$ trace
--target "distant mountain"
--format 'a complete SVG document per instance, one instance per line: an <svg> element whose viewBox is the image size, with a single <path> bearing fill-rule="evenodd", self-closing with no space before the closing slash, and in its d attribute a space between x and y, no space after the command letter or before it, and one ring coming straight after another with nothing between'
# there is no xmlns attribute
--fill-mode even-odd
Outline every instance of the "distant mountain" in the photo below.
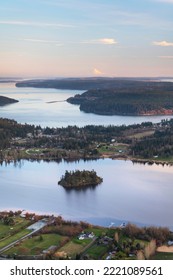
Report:
<svg viewBox="0 0 173 280"><path fill-rule="evenodd" d="M0 97L0 106L3 106L11 104L18 102L20 101L13 99L7 97L1 96Z"/></svg>

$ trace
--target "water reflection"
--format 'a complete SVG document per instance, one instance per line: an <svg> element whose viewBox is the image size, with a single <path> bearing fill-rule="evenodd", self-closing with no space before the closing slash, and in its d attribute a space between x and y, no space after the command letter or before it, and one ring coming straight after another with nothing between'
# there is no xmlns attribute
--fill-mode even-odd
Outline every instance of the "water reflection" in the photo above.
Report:
<svg viewBox="0 0 173 280"><path fill-rule="evenodd" d="M110 223L116 221L127 221L144 224L150 224L162 226L170 226L173 224L172 219L173 206L172 202L173 192L172 184L173 176L173 167L153 164L152 166L145 164L138 164L127 161L122 161L107 159L94 161L84 161L68 162L62 161L59 163L42 161L38 162L34 161L33 162L24 160L19 162L0 165L0 209L25 209L32 212L54 214L58 215L61 214L65 218L73 220L96 221L97 223L110 221ZM69 171L77 169L82 170L94 170L103 177L103 181L101 185L80 190L68 190L59 185L58 182L67 169Z"/></svg>

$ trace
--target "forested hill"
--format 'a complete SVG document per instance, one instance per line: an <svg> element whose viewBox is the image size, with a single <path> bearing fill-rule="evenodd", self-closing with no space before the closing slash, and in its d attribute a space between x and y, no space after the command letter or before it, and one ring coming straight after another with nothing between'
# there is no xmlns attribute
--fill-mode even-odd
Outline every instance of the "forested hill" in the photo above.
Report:
<svg viewBox="0 0 173 280"><path fill-rule="evenodd" d="M169 86L165 85L159 86L156 82L155 86L150 86L140 87L115 89L95 90L90 90L80 95L78 94L66 100L70 103L80 105L80 110L89 113L93 113L103 115L173 115L173 84Z"/></svg>
<svg viewBox="0 0 173 280"><path fill-rule="evenodd" d="M18 100L12 99L7 97L1 96L0 97L0 106L4 106L10 104L18 102Z"/></svg>

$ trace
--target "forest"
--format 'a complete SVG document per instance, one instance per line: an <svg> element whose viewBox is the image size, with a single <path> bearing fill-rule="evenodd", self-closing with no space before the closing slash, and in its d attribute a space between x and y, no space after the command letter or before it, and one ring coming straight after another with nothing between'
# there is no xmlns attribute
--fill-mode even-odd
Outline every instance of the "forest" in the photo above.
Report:
<svg viewBox="0 0 173 280"><path fill-rule="evenodd" d="M158 128L152 136L149 136L139 141L135 141L133 145L131 147L131 153L135 156L141 158L150 158L150 159L154 157L155 159L160 158L165 159L169 159L173 157L173 119L169 120L171 121L162 121L162 125L159 130Z"/></svg>

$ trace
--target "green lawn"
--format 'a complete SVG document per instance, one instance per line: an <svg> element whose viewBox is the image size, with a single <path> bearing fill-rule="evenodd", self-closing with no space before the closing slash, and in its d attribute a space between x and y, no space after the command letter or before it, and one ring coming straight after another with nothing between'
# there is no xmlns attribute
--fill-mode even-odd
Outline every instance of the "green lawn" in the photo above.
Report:
<svg viewBox="0 0 173 280"><path fill-rule="evenodd" d="M159 252L157 252L152 258L152 260L173 260L173 253Z"/></svg>
<svg viewBox="0 0 173 280"><path fill-rule="evenodd" d="M89 256L89 258L97 260L101 259L103 256L104 255L106 254L108 250L107 246L103 245L99 245L95 244L85 252L86 253L84 254Z"/></svg>
<svg viewBox="0 0 173 280"><path fill-rule="evenodd" d="M61 244L59 243L63 241L67 238L65 236L61 236L57 234L43 234L40 236L35 236L31 238L24 240L20 245L16 246L5 252L6 254L11 255L15 254L20 255L20 254L29 255L35 255L42 253L42 251L47 249L51 246L58 246Z"/></svg>
<svg viewBox="0 0 173 280"><path fill-rule="evenodd" d="M119 154L127 152L128 146L123 144L111 145L107 144L109 145L104 145L99 148L98 147L98 152L102 154L103 153L110 154L115 153L119 153Z"/></svg>
<svg viewBox="0 0 173 280"><path fill-rule="evenodd" d="M93 232L96 237L98 237L106 234L108 230L107 228L92 227L86 230L92 232Z"/></svg>

